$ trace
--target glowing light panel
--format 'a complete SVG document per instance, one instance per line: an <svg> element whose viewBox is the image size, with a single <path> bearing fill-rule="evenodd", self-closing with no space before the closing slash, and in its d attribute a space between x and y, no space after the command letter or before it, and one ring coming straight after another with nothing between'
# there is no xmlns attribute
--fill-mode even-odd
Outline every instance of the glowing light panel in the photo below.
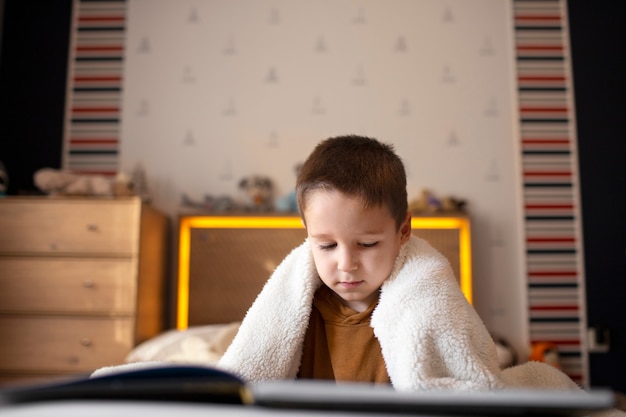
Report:
<svg viewBox="0 0 626 417"><path fill-rule="evenodd" d="M254 228L267 229L304 228L300 218L293 216L276 217L270 216L265 217L257 216L187 216L181 218L179 225L178 291L177 308L177 328L182 331L188 327L189 302L189 277L191 229L209 229L213 228L230 229L247 229ZM463 217L412 217L412 229L459 229L459 249L460 275L459 280L462 291L470 303L472 303L471 250L471 242L469 220Z"/></svg>

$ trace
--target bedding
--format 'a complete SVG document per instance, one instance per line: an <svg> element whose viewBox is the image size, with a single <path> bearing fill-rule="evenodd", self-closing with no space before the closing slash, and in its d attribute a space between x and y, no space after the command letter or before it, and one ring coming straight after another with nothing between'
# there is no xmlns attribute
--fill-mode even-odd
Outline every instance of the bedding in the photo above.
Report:
<svg viewBox="0 0 626 417"><path fill-rule="evenodd" d="M192 363L215 365L224 353L238 331L241 322L237 321L231 323L194 326L182 331L173 329L145 341L134 348L125 358L125 363L149 362ZM496 339L496 348L500 367L504 369L517 363L509 346Z"/></svg>
<svg viewBox="0 0 626 417"><path fill-rule="evenodd" d="M148 362L197 363L212 365L216 363L225 351L234 337L241 322L231 322L231 323L196 326L183 330L169 330L138 345L125 358L126 363Z"/></svg>

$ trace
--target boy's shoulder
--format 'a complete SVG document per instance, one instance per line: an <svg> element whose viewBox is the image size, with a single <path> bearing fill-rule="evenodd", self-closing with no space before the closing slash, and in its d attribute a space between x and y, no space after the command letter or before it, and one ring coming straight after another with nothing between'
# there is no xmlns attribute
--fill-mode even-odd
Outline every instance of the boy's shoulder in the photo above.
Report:
<svg viewBox="0 0 626 417"><path fill-rule="evenodd" d="M384 286L397 288L402 291L418 292L426 296L436 290L440 295L447 288L452 291L461 293L460 288L456 279L451 265L448 259L428 242L421 238L413 236L402 246L391 276Z"/></svg>

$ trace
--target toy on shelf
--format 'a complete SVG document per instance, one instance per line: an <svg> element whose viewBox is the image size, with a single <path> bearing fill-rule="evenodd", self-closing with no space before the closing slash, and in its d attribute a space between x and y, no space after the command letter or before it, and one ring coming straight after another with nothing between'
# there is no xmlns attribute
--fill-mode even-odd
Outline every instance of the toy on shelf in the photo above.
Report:
<svg viewBox="0 0 626 417"><path fill-rule="evenodd" d="M52 195L59 195L104 196L113 196L112 180L107 177L99 175L83 175L55 169L51 168L43 168L36 171L34 175L34 183L42 192Z"/></svg>
<svg viewBox="0 0 626 417"><path fill-rule="evenodd" d="M450 213L455 212L457 213L466 211L467 201L451 196L439 197L430 190L428 189L423 189L419 198L409 201L409 209L412 213L417 214Z"/></svg>
<svg viewBox="0 0 626 417"><path fill-rule="evenodd" d="M132 182L127 175L123 173L119 173L116 177L112 178L102 175L77 174L67 171L59 170L51 168L43 168L36 171L34 175L34 183L41 192L51 195L108 197L115 196L129 196L136 195Z"/></svg>
<svg viewBox="0 0 626 417"><path fill-rule="evenodd" d="M276 201L276 210L280 212L284 212L297 213L299 210L297 203L296 194L295 190L293 190L281 197ZM302 163L298 163L293 169L297 177L302 167Z"/></svg>
<svg viewBox="0 0 626 417"><path fill-rule="evenodd" d="M269 178L260 176L251 176L242 179L238 184L238 189L242 191L243 195L242 199L236 199L227 195L214 196L210 194L206 194L202 200L194 200L187 194L183 193L181 196L181 207L200 211L215 212L229 212L240 211L269 212L274 209L273 198L273 183Z"/></svg>
<svg viewBox="0 0 626 417"><path fill-rule="evenodd" d="M148 185L147 176L145 170L141 164L137 164L133 169L131 181L134 194L140 197L142 201L146 202L150 202L151 198L150 191Z"/></svg>
<svg viewBox="0 0 626 417"><path fill-rule="evenodd" d="M538 342L533 344L531 352L529 359L532 361L537 361L546 363L560 369L560 356L558 351L558 347L553 343L549 342Z"/></svg>
<svg viewBox="0 0 626 417"><path fill-rule="evenodd" d="M272 181L268 178L263 176L253 175L240 180L239 185L239 189L244 191L244 198L243 209L250 211L266 212L274 210L273 197L274 189Z"/></svg>
<svg viewBox="0 0 626 417"><path fill-rule="evenodd" d="M135 195L134 191L133 183L129 177L129 176L121 172L120 171L112 182L112 191L115 196L130 196Z"/></svg>
<svg viewBox="0 0 626 417"><path fill-rule="evenodd" d="M227 212L236 210L237 206L231 197L223 196L215 197L211 195L206 195L202 201L195 201L185 194L182 194L181 199L181 203L183 207L191 208L195 210L215 212Z"/></svg>

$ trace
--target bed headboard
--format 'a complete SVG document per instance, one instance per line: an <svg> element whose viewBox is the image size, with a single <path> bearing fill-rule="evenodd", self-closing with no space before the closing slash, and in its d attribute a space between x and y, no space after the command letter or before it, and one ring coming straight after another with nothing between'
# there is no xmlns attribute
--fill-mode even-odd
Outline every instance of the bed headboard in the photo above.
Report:
<svg viewBox="0 0 626 417"><path fill-rule="evenodd" d="M303 242L306 235L298 216L209 215L182 215L179 220L178 274L176 319L177 328L182 330L190 326L240 321L274 269L291 250ZM465 217L427 217L413 216L412 223L414 234L427 240L449 259L462 290L470 302L472 301L470 231L469 220Z"/></svg>

